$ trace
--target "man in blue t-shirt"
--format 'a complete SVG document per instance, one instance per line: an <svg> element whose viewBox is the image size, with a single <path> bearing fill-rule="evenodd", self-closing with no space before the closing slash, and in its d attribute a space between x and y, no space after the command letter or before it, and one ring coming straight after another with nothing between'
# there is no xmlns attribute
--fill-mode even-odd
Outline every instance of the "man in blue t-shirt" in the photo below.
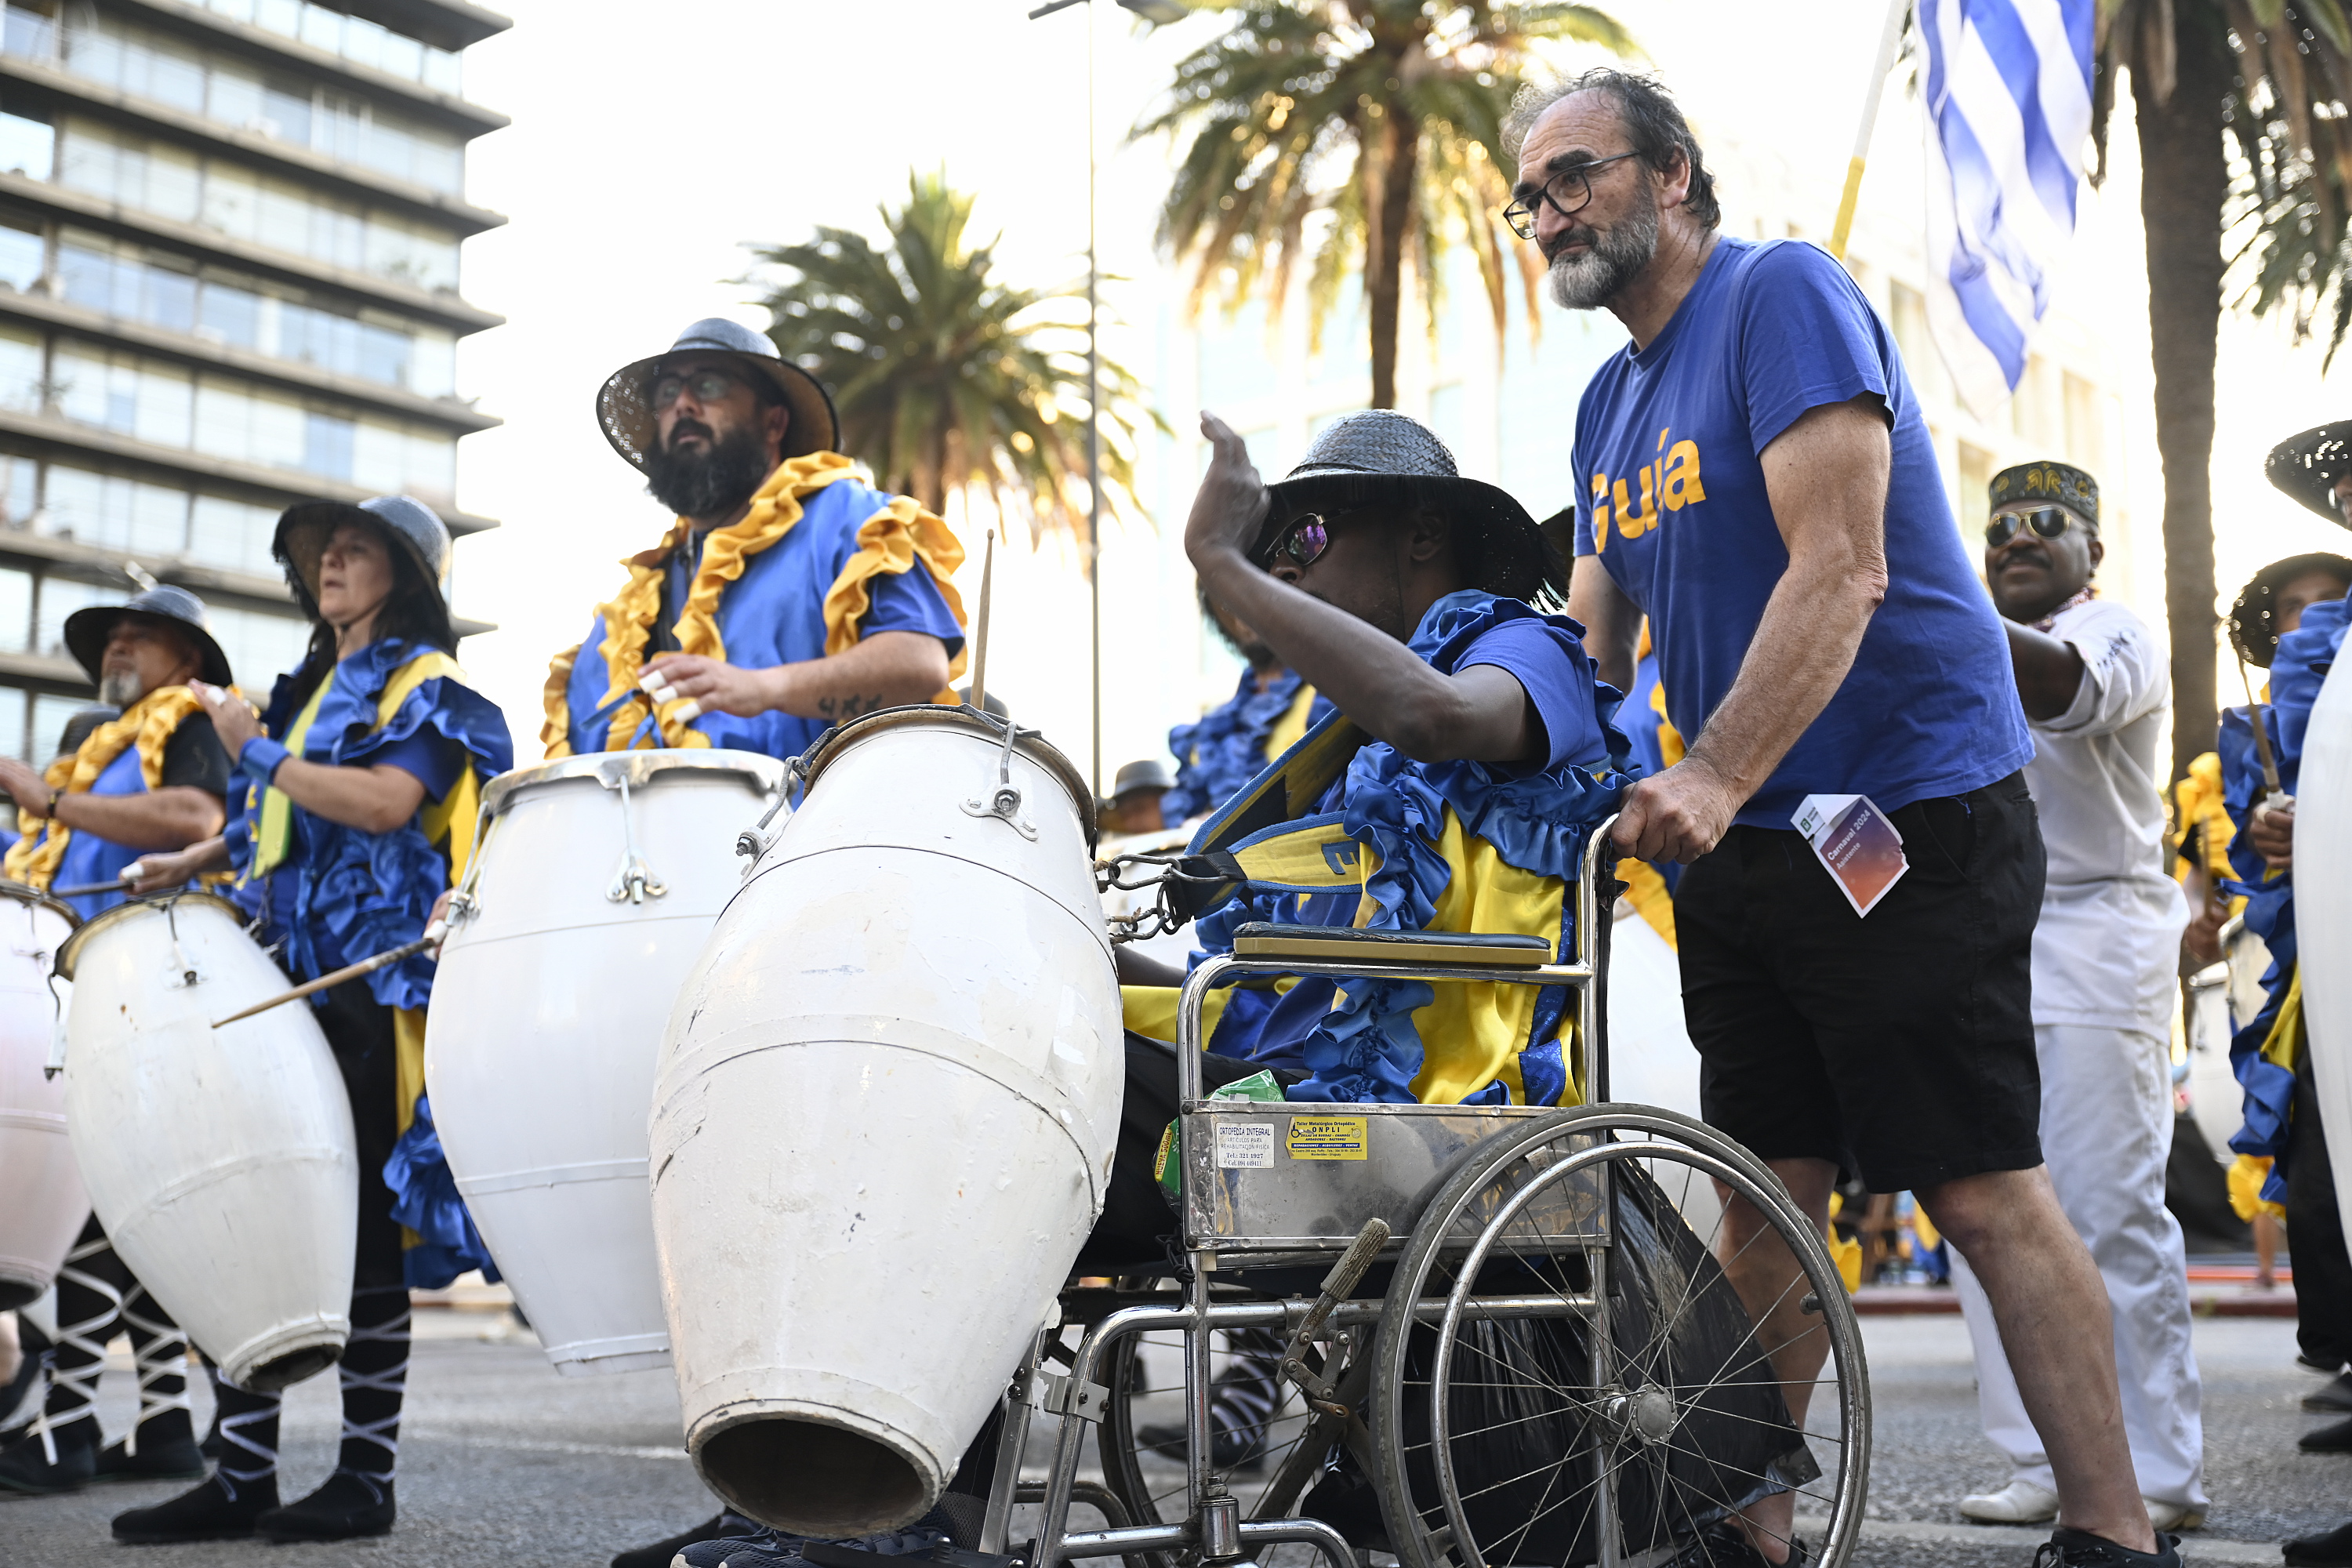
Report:
<svg viewBox="0 0 2352 1568"><path fill-rule="evenodd" d="M2021 767L2032 756L2001 628L1963 552L1926 426L1889 333L1837 262L1811 246L1723 237L1711 177L1679 109L1656 81L1604 68L1524 97L1514 116L1514 228L1542 248L1556 304L1615 313L1633 340L1588 384L1577 416L1573 465L1579 510L1570 603L1606 680L1630 682L1640 619L1647 615L1685 759L1630 791L1616 833L1624 851L1686 863L1675 900L1684 999L1708 1120L1767 1160L1819 1224L1841 1165L1878 1191L1911 1189L1986 1285L2063 1498L2053 1554L2069 1568L2178 1563L2171 1543L2150 1530L2122 1433L2108 1313L2099 1275L2055 1199L2041 1154L2029 953L2043 882L2043 850ZM1795 1259L1737 1202L1726 1216L1724 1255L1799 1415L1825 1347L1797 1300ZM1812 795L1868 796L1901 833L1909 868L1862 915L1790 821ZM1792 1495L1756 1503L1708 1537L1716 1567L1792 1561Z"/></svg>

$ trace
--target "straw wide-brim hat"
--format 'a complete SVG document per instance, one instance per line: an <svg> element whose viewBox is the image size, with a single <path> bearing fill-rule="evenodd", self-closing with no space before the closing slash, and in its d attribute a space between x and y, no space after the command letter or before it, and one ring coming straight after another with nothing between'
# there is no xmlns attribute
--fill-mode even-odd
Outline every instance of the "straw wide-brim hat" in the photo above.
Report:
<svg viewBox="0 0 2352 1568"><path fill-rule="evenodd" d="M1269 489L1273 504L1252 552L1255 559L1266 561L1286 524L1303 514L1374 506L1412 507L1445 519L1451 528L1459 563L1471 585L1501 596L1530 601L1544 594L1564 598L1565 571L1561 559L1524 506L1501 488L1462 476L1453 455L1439 437L1418 421L1391 410L1370 409L1340 417L1318 434L1301 463Z"/></svg>
<svg viewBox="0 0 2352 1568"><path fill-rule="evenodd" d="M2352 420L2329 424L2299 434L2275 447L2265 459L2264 475L2277 489L2334 524L2347 526L2332 493L2337 482L2352 471Z"/></svg>
<svg viewBox="0 0 2352 1568"><path fill-rule="evenodd" d="M2274 609L2277 590L2314 572L2326 572L2352 586L2352 560L2336 553L2319 552L2291 556L2264 566L2251 579L2235 601L2228 619L2231 639L2238 654L2250 665L2269 669L2275 656L2279 636Z"/></svg>
<svg viewBox="0 0 2352 1568"><path fill-rule="evenodd" d="M685 354L718 354L730 359L773 387L791 413L780 456L784 459L839 448L838 418L828 391L814 376L783 358L765 334L725 318L709 318L688 325L667 352L633 362L610 375L597 395L597 416L607 440L623 458L641 470L656 444L658 426L651 396L654 382L667 359Z"/></svg>
<svg viewBox="0 0 2352 1568"><path fill-rule="evenodd" d="M446 581L452 552L452 537L446 524L432 509L408 496L388 496L354 502L322 500L299 503L282 513L273 537L272 553L284 568L289 586L307 617L318 621L321 558L336 527L348 521L370 525L409 557L431 590L445 643L455 646L447 632Z"/></svg>
<svg viewBox="0 0 2352 1568"><path fill-rule="evenodd" d="M118 622L130 615L170 621L199 649L199 679L222 688L235 683L228 658L209 631L206 607L195 595L183 588L166 584L148 589L120 605L89 606L75 612L66 619L63 634L68 650L95 684L101 680L104 649Z"/></svg>

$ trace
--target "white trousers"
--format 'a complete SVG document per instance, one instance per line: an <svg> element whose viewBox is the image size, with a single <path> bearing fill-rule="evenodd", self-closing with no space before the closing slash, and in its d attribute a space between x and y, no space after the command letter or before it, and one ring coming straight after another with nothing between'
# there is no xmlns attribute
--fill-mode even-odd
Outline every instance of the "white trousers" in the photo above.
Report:
<svg viewBox="0 0 2352 1568"><path fill-rule="evenodd" d="M2141 1493L2151 1500L2202 1510L2208 1501L2203 1484L2200 1378L2194 1356L2182 1232L2163 1202L2173 1121L2168 1045L2152 1033L2092 1026L2053 1025L2035 1027L2042 1083L2041 1138L2058 1199L2104 1278L2111 1306L2123 1418ZM1984 1290L1955 1248L1952 1273L1972 1342L1984 1432L2011 1459L2017 1478L2056 1489L2043 1446L2021 1400Z"/></svg>

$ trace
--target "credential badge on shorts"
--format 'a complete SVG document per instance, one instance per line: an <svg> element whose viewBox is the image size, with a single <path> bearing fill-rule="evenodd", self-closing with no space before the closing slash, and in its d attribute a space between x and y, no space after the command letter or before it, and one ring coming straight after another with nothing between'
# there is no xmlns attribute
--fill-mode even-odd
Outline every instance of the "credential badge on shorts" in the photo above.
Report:
<svg viewBox="0 0 2352 1568"><path fill-rule="evenodd" d="M1790 819L1859 916L1866 916L1908 869L1901 835L1885 815L1868 797L1858 795L1811 795Z"/></svg>

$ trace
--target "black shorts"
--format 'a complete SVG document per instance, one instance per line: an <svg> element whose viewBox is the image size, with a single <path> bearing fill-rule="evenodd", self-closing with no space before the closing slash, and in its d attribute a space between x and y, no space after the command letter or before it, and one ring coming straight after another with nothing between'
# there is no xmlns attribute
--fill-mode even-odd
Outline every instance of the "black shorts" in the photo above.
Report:
<svg viewBox="0 0 2352 1568"><path fill-rule="evenodd" d="M1799 833L1737 825L1716 849L1685 868L1674 900L1687 1030L1701 1057L1702 1117L1763 1159L1822 1158L1859 1174L1873 1192L1926 1189L1961 1176L2039 1166L2040 1083L2031 1010L2031 946L2043 890L2045 858L2034 805L2021 773L1964 795L1920 800L1891 813L1910 868L1864 919L1855 912Z"/></svg>

